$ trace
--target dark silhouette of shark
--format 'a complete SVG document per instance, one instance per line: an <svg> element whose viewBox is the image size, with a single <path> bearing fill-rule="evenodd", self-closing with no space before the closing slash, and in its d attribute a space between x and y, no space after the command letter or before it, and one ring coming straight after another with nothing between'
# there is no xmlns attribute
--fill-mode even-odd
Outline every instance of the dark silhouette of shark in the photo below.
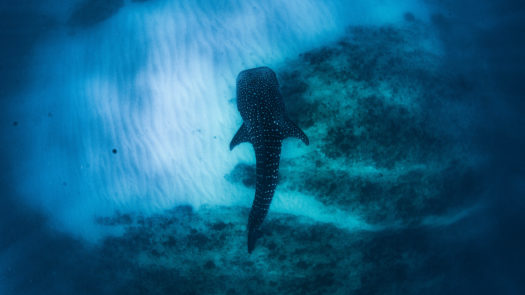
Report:
<svg viewBox="0 0 525 295"><path fill-rule="evenodd" d="M239 144L245 142L250 142L255 150L256 162L256 181L255 196L249 217L248 226L248 253L252 252L255 246L255 242L259 235L259 228L266 216L278 181L278 173L282 141L288 137L295 137L301 139L306 145L310 144L308 138L300 128L287 118L276 74L267 66L241 71L237 78L237 106L243 120L243 124L234 136L230 144L230 151Z"/></svg>

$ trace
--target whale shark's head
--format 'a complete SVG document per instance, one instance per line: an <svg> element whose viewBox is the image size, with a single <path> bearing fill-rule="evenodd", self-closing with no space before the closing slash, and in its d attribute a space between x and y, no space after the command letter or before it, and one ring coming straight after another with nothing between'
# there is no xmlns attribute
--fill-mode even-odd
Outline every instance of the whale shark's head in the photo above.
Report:
<svg viewBox="0 0 525 295"><path fill-rule="evenodd" d="M266 111L270 110L279 112L282 108L282 101L279 89L279 84L275 72L267 67L259 67L256 68L245 70L239 73L237 79L237 105L243 119L248 120L256 113L256 109L265 106Z"/></svg>
<svg viewBox="0 0 525 295"><path fill-rule="evenodd" d="M279 87L276 75L274 71L267 67L259 67L242 71L238 74L237 81L237 85L253 85L266 84L270 87Z"/></svg>

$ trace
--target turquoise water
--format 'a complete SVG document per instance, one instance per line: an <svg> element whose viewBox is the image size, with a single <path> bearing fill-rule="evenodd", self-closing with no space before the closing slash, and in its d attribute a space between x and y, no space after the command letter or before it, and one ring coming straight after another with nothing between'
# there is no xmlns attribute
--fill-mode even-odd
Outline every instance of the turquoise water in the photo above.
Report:
<svg viewBox="0 0 525 295"><path fill-rule="evenodd" d="M0 294L398 294L445 293L522 294L525 290L521 282L525 223L520 214L524 207L523 108L523 7L517 1L468 1L458 4L441 1L167 1L53 1L3 1L0 5L0 33L6 45L0 48L2 167L0 262ZM246 250L246 226L255 186L255 156L249 143L230 151L229 142L242 122L236 106L235 79L240 70L269 65L277 74L288 115L310 137L309 147L294 139L284 140L277 190L255 251L249 255Z"/></svg>

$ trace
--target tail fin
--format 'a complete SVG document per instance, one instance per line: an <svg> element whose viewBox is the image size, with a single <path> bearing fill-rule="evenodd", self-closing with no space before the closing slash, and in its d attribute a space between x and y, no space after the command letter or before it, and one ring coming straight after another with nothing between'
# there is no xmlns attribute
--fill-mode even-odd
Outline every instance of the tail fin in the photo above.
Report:
<svg viewBox="0 0 525 295"><path fill-rule="evenodd" d="M253 229L255 230L249 230L248 237L248 252L251 254L255 247L255 243L257 239L261 236L261 234L259 230Z"/></svg>

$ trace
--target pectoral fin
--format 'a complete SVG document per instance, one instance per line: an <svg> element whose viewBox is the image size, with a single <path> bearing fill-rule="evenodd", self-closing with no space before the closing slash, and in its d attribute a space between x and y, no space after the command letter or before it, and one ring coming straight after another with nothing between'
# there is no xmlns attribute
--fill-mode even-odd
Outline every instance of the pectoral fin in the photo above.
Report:
<svg viewBox="0 0 525 295"><path fill-rule="evenodd" d="M281 132L284 138L292 137L297 138L304 142L307 145L309 145L309 140L305 133L294 123L290 120L286 118L281 125Z"/></svg>
<svg viewBox="0 0 525 295"><path fill-rule="evenodd" d="M250 140L248 129L248 127L243 123L242 125L236 133L230 143L230 150L234 150L232 149L241 143L245 142L249 142Z"/></svg>

